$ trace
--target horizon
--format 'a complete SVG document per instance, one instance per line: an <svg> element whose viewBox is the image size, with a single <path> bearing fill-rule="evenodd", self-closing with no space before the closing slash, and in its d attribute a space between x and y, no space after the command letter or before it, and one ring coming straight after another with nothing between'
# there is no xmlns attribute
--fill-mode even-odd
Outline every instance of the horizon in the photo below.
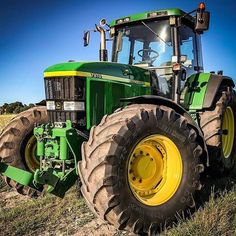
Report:
<svg viewBox="0 0 236 236"><path fill-rule="evenodd" d="M48 66L73 59L77 61L98 61L99 42L99 35L95 33L91 34L90 45L86 48L83 47L83 34L84 30L93 28L95 23L98 23L101 18L106 18L108 22L127 15L154 10L173 8L179 8L185 11L190 11L198 6L198 2L184 0L181 2L175 1L171 2L149 0L145 3L132 0L128 2L123 0L116 2L104 1L102 4L89 0L80 4L77 0L71 0L66 2L61 0L53 0L49 2L45 0L33 3L29 0L23 0L19 2L15 0L11 0L3 3L0 12L0 58L1 66L0 71L1 75L0 80L1 84L0 107L5 103L10 103L18 101L26 104L39 102L45 99L44 91L43 72ZM236 17L234 13L235 2L231 0L226 0L222 8L220 0L213 1L210 0L206 1L207 8L211 13L211 22L209 31L202 36L203 57L206 72L223 70L225 75L232 77L235 81L236 73L234 66L236 47L232 31Z"/></svg>

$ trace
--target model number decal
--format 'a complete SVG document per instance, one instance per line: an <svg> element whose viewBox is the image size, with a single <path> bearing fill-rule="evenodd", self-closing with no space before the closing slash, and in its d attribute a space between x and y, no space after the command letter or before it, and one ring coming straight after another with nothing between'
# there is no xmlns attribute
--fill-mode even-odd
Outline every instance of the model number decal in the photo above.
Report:
<svg viewBox="0 0 236 236"><path fill-rule="evenodd" d="M100 78L101 80L102 76L103 75L95 73L91 73L91 77L96 78Z"/></svg>

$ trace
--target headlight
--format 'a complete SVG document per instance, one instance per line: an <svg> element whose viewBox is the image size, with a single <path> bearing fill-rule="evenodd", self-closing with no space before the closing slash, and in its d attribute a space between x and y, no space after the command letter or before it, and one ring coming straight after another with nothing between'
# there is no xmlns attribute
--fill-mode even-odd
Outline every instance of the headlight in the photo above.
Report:
<svg viewBox="0 0 236 236"><path fill-rule="evenodd" d="M65 101L64 104L64 110L71 111L84 111L85 109L85 103L83 102Z"/></svg>
<svg viewBox="0 0 236 236"><path fill-rule="evenodd" d="M55 110L55 101L46 101L46 104L47 110Z"/></svg>

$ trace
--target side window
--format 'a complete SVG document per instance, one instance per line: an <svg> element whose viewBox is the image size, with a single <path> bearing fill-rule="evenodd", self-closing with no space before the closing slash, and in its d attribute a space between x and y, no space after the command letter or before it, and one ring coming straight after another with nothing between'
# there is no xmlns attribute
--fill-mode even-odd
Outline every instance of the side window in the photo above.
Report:
<svg viewBox="0 0 236 236"><path fill-rule="evenodd" d="M182 25L180 28L180 47L181 55L186 56L186 58L185 62L182 63L185 68L186 68L187 76L191 75L191 74L195 73L195 69L198 64L196 38L195 32L189 27L185 25Z"/></svg>
<svg viewBox="0 0 236 236"><path fill-rule="evenodd" d="M182 41L181 48L181 55L185 55L187 56L187 60L183 64L187 66L192 66L194 63L194 57L193 42L193 38L191 37L188 38L190 39L184 40Z"/></svg>
<svg viewBox="0 0 236 236"><path fill-rule="evenodd" d="M129 37L125 36L123 36L122 46L122 50L118 53L118 57L117 60L119 63L128 64L129 64L129 53L126 53L130 51L131 41L130 43Z"/></svg>

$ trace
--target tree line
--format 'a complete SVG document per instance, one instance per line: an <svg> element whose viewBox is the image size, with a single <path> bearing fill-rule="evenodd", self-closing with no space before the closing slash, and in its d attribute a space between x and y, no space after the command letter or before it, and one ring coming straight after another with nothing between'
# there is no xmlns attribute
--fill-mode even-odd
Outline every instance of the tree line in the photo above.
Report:
<svg viewBox="0 0 236 236"><path fill-rule="evenodd" d="M21 112L26 110L35 106L36 105L31 103L28 105L24 104L21 102L17 102L19 101L12 103L5 103L1 106L0 107L0 114L17 114Z"/></svg>

